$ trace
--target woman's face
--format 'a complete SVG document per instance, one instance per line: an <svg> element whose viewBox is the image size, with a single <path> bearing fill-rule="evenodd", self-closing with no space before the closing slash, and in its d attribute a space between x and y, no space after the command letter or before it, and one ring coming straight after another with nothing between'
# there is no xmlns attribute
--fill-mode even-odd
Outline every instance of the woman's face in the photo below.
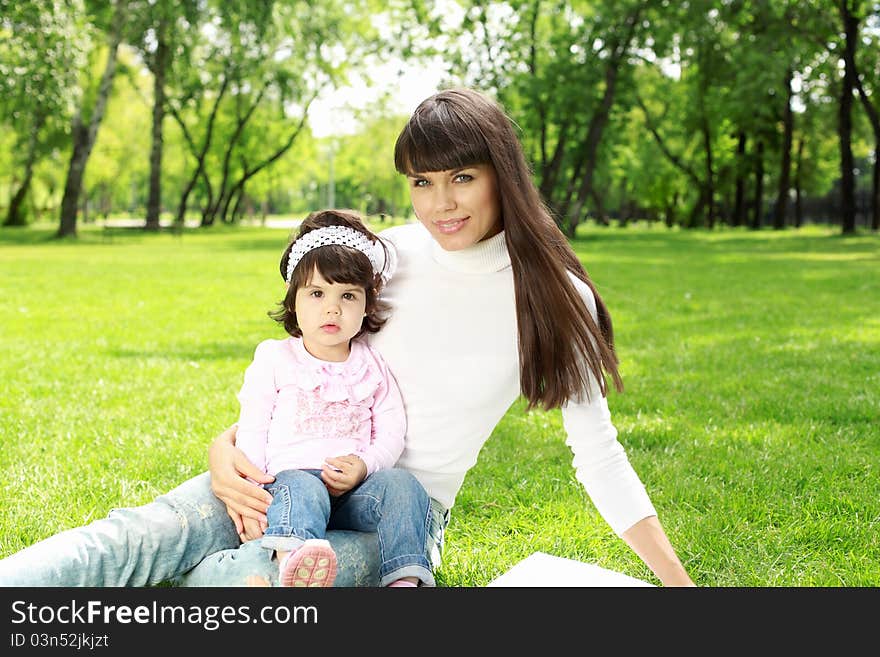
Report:
<svg viewBox="0 0 880 657"><path fill-rule="evenodd" d="M480 164L457 169L416 173L408 176L411 200L416 216L444 250L454 251L466 248L498 234L502 229L500 202L495 169L491 164Z"/></svg>

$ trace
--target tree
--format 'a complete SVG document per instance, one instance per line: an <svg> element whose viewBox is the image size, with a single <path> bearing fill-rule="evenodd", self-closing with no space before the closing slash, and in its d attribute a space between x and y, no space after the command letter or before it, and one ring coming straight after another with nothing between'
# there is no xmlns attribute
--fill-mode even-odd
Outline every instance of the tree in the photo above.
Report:
<svg viewBox="0 0 880 657"><path fill-rule="evenodd" d="M343 81L348 71L362 67L369 55L385 47L370 19L375 3L363 0L357 3L327 2L320 5L303 2L280 2L209 6L205 29L194 33L190 64L183 68L172 62L167 104L196 163L178 207L178 221L182 218L192 194L198 198L204 225L235 221L249 185L258 176L280 162L306 130L309 107L318 94Z"/></svg>
<svg viewBox="0 0 880 657"><path fill-rule="evenodd" d="M862 38L867 47L863 49L863 57L859 65L853 58L854 81L860 100L872 128L874 139L874 157L871 196L871 229L876 232L880 229L880 58L878 54L880 22L880 3L871 3L873 7L865 26L870 25L871 29L863 31ZM859 71L867 71L864 75Z"/></svg>
<svg viewBox="0 0 880 657"><path fill-rule="evenodd" d="M852 149L852 106L857 74L855 68L855 61L858 39L860 18L857 13L861 3L857 0L839 0L837 4L843 33L843 54L844 70L840 92L838 129L841 153L841 218L843 235L855 232L856 219L854 161Z"/></svg>
<svg viewBox="0 0 880 657"><path fill-rule="evenodd" d="M451 55L459 63L452 69L465 71L464 78L468 84L492 91L523 128L523 142L539 181L539 188L560 226L571 236L586 213L586 204L594 198L593 179L602 156L600 149L606 129L615 110L620 85L631 67L630 57L652 23L653 15L648 12L651 2L632 0L624 2L585 2L578 0L522 0L497 3L461 2L465 11L462 24L453 31L458 41Z"/></svg>
<svg viewBox="0 0 880 657"><path fill-rule="evenodd" d="M162 201L162 164L164 148L164 121L167 110L166 89L171 60L176 61L178 67L186 67L189 63L189 33L203 29L202 21L206 8L204 4L191 0L129 0L129 13L131 17L126 27L126 38L138 51L153 78L153 86L151 120L151 141L149 158L150 168L145 226L146 230L158 230Z"/></svg>
<svg viewBox="0 0 880 657"><path fill-rule="evenodd" d="M87 108L85 99L81 102L74 115L72 127L72 148L61 206L59 227L56 237L76 237L77 213L86 166L94 144L104 113L116 70L117 56L122 37L126 5L125 0L112 0L110 7L100 7L109 13L109 25L106 33L107 43L106 61L94 99Z"/></svg>
<svg viewBox="0 0 880 657"><path fill-rule="evenodd" d="M12 195L4 223L7 227L27 224L22 205L31 187L36 165L59 141L64 119L70 116L74 99L76 77L83 60L83 43L78 36L81 26L82 5L77 2L52 2L48 12L44 2L0 0L0 66L0 114L2 121L15 132L14 161L21 172L17 189Z"/></svg>

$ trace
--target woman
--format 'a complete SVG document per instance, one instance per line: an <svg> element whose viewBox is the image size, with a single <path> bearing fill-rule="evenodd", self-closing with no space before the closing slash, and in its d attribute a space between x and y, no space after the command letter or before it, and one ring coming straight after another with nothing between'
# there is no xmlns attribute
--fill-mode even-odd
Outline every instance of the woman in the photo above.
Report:
<svg viewBox="0 0 880 657"><path fill-rule="evenodd" d="M391 245L397 264L382 298L392 307L389 322L369 342L383 354L400 387L409 420L405 448L397 465L414 475L432 498L435 513L426 552L436 569L446 523L465 475L497 423L521 394L531 407L560 408L577 475L610 527L626 541L665 586L693 585L665 534L643 486L616 437L606 401L606 374L620 388L610 316L578 259L542 203L510 120L496 103L473 90L455 89L436 93L418 107L399 136L395 149L395 167L408 178L413 208L420 223L387 229L380 236ZM277 568L257 554L253 519L263 528L270 495L244 478L270 483L234 445L234 427L215 439L210 451L211 488L223 504L209 495L204 474L144 507L114 512L108 519L59 535L0 562L0 585L10 580L5 562L18 558L17 567L39 567L40 556L51 552L40 544L54 541L56 568L36 574L47 583L71 583L71 570L88 570L74 581L91 585L144 583L183 576L183 584L237 583L270 584L277 580ZM336 585L365 580L354 574L355 565L376 555L374 534L331 536L339 563ZM85 545L98 545L100 558L84 557ZM248 541L237 551L238 539ZM26 561L18 557L32 550Z"/></svg>

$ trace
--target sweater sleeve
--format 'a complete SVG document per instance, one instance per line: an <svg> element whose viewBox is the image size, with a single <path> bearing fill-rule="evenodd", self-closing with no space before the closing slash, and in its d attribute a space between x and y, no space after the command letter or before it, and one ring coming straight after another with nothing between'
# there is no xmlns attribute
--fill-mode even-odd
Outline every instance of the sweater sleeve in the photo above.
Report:
<svg viewBox="0 0 880 657"><path fill-rule="evenodd" d="M267 339L257 346L253 360L245 371L243 384L238 394L241 409L236 436L236 446L240 448L254 465L263 471L267 472L266 451L269 428L277 396L274 371L274 362L277 351L277 341Z"/></svg>
<svg viewBox="0 0 880 657"><path fill-rule="evenodd" d="M598 511L618 536L642 519L657 514L641 481L630 463L623 447L617 439L618 433L612 421L606 398L602 396L598 382L592 377L588 398L578 402L570 402L562 407L563 424L567 435L566 443L573 451L573 463L577 478L585 488ZM594 296L587 285L577 279L576 285L594 319L598 316Z"/></svg>
<svg viewBox="0 0 880 657"><path fill-rule="evenodd" d="M400 389L383 358L374 349L368 348L369 352L381 375L381 381L374 395L371 422L371 440L369 445L359 450L357 454L367 466L367 476L379 470L393 467L403 452L406 429L406 417Z"/></svg>

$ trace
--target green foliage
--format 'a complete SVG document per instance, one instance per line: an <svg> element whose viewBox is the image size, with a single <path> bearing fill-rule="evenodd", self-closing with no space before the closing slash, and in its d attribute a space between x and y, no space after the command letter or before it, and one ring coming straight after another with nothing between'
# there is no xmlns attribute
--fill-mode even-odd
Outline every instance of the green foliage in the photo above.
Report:
<svg viewBox="0 0 880 657"><path fill-rule="evenodd" d="M877 586L880 582L880 437L877 387L880 382L880 283L875 275L880 246L877 236L837 237L826 227L793 232L665 231L634 224L627 229L583 227L573 244L611 310L626 392L610 394L609 405L623 445L650 494L667 533L698 584L712 586ZM255 344L281 330L266 315L283 293L275 268L288 231L219 226L175 235L135 232L108 241L93 227L83 227L78 244L49 240L52 231L0 229L0 312L5 319L0 341L0 464L0 557L56 532L102 517L113 507L145 503L207 467L207 442L237 417L236 391ZM467 477L452 514L439 581L444 586L482 586L535 550L586 561L657 583L653 576L602 520L574 475L559 412L527 412L519 402L504 416Z"/></svg>
<svg viewBox="0 0 880 657"><path fill-rule="evenodd" d="M781 175L785 72L794 72L794 143L792 180L807 200L834 194L840 173L837 131L841 50L838 4L830 0L739 2L661 2L593 0L421 1L401 0L222 2L127 0L120 66L84 186L91 207L143 215L147 198L154 60L160 35L169 48L161 206L173 215L194 176L196 185L188 198L188 216L231 221L235 212L300 212L327 203L330 180L328 154L333 149L335 198L347 206L404 213L408 204L389 161L399 117L379 103L365 111L357 134L317 140L308 131L314 95L346 84L353 77L369 80L383 63L397 58L445 69L444 85L470 84L498 97L517 124L536 178L551 207L574 223L590 217L668 216L683 224L706 219L700 206L710 186L722 220L730 220L737 183L745 183L747 204L755 200L759 142L763 145L764 193L768 205L774 200ZM103 69L114 3L109 0L0 1L0 126L4 133L0 163L0 206L6 206L22 185L27 184L26 211L39 214L57 206L71 152L71 122L78 108L88 122ZM852 4L862 26L856 59L866 95L877 106L878 2L864 0ZM857 188L867 196L875 163L875 136L864 104L856 100L853 111ZM197 156L210 136L203 172L197 175ZM748 138L745 156L736 153L741 132Z"/></svg>

